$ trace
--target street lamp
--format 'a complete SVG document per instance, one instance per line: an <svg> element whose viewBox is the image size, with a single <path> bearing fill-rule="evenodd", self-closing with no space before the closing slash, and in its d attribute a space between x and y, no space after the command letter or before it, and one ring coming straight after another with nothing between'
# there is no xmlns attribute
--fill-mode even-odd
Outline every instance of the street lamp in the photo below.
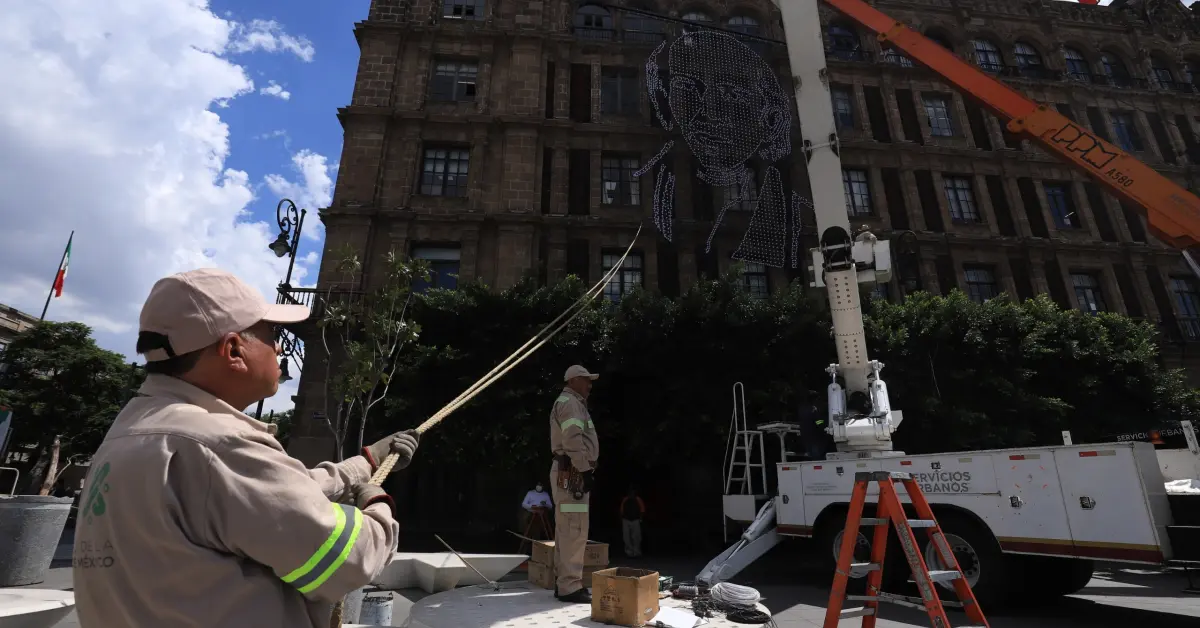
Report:
<svg viewBox="0 0 1200 628"><path fill-rule="evenodd" d="M289 264L285 278L278 289L281 293L285 288L289 288L298 248L298 244L306 213L306 209L298 209L293 200L284 198L277 205L277 222L280 232L276 239L267 248L279 258L289 255ZM279 384L293 380L289 372L289 361L295 356L299 362L303 362L303 352L299 339L282 327L274 341L280 345L280 371ZM260 400L256 408L255 419L260 421L265 400Z"/></svg>
<svg viewBox="0 0 1200 628"><path fill-rule="evenodd" d="M277 206L277 224L280 230L278 237L267 247L278 257L290 256L288 270L282 285L289 286L297 252L298 242L306 213L305 209L298 210L294 202L289 199L282 199Z"/></svg>

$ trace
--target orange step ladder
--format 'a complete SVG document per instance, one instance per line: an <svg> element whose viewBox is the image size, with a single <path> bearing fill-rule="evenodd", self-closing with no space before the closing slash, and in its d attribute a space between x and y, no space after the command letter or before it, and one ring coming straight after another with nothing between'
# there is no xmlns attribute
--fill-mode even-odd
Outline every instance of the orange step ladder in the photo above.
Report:
<svg viewBox="0 0 1200 628"><path fill-rule="evenodd" d="M874 628L880 603L891 603L925 610L934 628L952 628L934 583L951 583L971 624L959 628L990 628L988 623L940 528L926 499L909 472L857 472L831 593L823 628L837 628L841 619L862 617L861 628ZM919 598L891 594L881 591L889 525L894 526L920 594ZM942 564L949 569L930 571L926 564L914 533L913 528L925 528ZM874 526L870 563L853 564L853 553L860 526ZM852 568L856 572L868 572L866 595L845 595ZM871 482L878 482L879 493L876 516L870 519L862 516ZM908 519L896 487L897 483L903 485L917 514L918 519ZM865 602L863 607L842 610L845 600Z"/></svg>

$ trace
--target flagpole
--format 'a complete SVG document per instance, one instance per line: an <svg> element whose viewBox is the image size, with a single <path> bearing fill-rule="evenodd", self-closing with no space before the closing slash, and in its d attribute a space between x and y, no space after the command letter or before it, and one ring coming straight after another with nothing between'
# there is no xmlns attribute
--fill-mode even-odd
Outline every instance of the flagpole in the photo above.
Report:
<svg viewBox="0 0 1200 628"><path fill-rule="evenodd" d="M53 281L47 296L39 321L44 321L50 301L54 294L57 281L58 274L62 269L62 265L65 260L70 249L73 238L74 231L72 230L69 238L68 243L60 260L60 265L56 268L55 280Z"/></svg>

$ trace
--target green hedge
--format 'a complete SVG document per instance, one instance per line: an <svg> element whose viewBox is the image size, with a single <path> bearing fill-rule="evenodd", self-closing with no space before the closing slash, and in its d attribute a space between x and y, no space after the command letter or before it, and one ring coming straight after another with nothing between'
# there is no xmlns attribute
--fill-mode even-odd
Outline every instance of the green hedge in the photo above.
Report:
<svg viewBox="0 0 1200 628"><path fill-rule="evenodd" d="M602 373L590 404L605 447L621 447L623 455L648 460L722 456L732 403L730 389L735 380L744 382L751 421L794 420L800 397L811 390L823 412L827 365L836 360L827 316L814 291L803 292L796 284L763 301L749 296L732 274L717 281L700 282L675 301L641 291L627 296L617 306L597 301L554 340L455 413L425 438L423 454L436 460L541 472L546 463L548 413L567 365L581 363ZM1160 367L1153 326L1118 315L1091 315L1061 310L1044 297L1017 304L1000 298L978 305L957 291L947 298L920 293L899 304L872 302L866 317L870 356L884 362L893 407L904 411L904 423L896 434L897 447L912 453L1056 444L1063 429L1071 430L1077 443L1100 440L1115 433L1196 415L1200 399L1179 374ZM385 411L368 427L375 435L416 425L481 377L577 299L585 287L573 277L553 287L539 288L527 281L497 294L478 284L424 294L413 313L423 330L418 346L407 351Z"/></svg>

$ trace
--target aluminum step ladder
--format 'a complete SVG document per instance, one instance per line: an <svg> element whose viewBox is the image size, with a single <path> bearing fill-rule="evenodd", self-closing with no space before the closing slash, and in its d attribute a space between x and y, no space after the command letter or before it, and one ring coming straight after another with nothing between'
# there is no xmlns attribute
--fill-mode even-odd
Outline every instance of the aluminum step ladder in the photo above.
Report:
<svg viewBox="0 0 1200 628"><path fill-rule="evenodd" d="M737 382L732 386L733 408L729 433L732 446L727 445L725 462L723 468L725 475L724 495L765 495L767 491L767 481L764 436L762 431L749 429L744 396L744 387L742 382ZM757 469L758 483L754 482Z"/></svg>
<svg viewBox="0 0 1200 628"><path fill-rule="evenodd" d="M950 583L971 625L959 628L990 628L988 623L926 499L910 473L880 471L856 473L846 525L823 628L837 628L841 619L862 617L862 628L875 628L880 603L890 603L926 611L933 628L950 628L951 624L934 583ZM889 525L894 527L920 594L919 598L891 594L881 591ZM860 526L874 526L870 563L853 563L853 555ZM913 531L916 527L925 529L943 568L931 571L925 562ZM851 570L857 573L867 572L866 595L845 595ZM862 517L869 487L872 482L878 482L878 500L876 516L871 519ZM908 519L896 487L897 482L903 486L917 514L918 519ZM845 600L865 602L863 607L842 609Z"/></svg>

